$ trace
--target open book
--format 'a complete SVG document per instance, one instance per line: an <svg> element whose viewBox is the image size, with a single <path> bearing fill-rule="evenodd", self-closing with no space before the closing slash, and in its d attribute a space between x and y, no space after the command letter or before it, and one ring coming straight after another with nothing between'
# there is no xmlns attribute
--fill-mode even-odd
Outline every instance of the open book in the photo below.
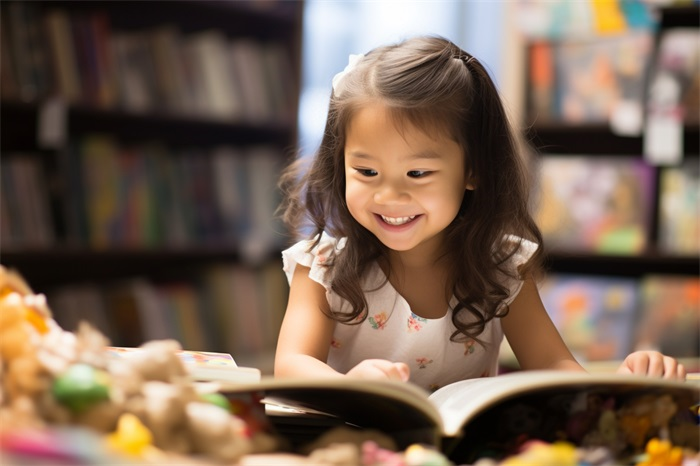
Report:
<svg viewBox="0 0 700 466"><path fill-rule="evenodd" d="M222 386L222 394L233 394L246 390L256 390L264 394L264 402L315 414L325 413L347 425L365 429L376 429L392 436L400 448L418 442L437 446L456 463L472 462L482 456L503 456L515 452L524 441L535 439L547 441L565 440L578 445L611 446L616 454L635 454L643 450L647 440L653 437L667 437L675 444L698 449L700 429L697 422L697 407L700 402L700 385L696 382L682 382L614 374L592 374L555 371L529 371L508 374L495 377L460 381L444 387L430 394L411 384L403 383L345 379L300 380L294 379L262 379L258 384ZM647 425L642 433L638 425ZM615 438L611 440L611 427Z"/></svg>

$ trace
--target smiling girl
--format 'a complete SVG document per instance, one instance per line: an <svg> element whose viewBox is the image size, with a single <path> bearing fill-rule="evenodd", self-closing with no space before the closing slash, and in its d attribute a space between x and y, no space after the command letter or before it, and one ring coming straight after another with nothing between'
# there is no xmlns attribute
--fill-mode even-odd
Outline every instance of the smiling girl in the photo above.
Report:
<svg viewBox="0 0 700 466"><path fill-rule="evenodd" d="M528 211L528 189L522 157L495 86L480 62L449 41L438 37L419 37L373 50L365 56L355 56L347 69L335 77L323 142L308 169L298 160L281 179L287 194L283 215L292 232L311 234L283 252L284 268L292 287L278 343L275 365L275 376L336 377L407 380L431 390L462 379L497 375L499 347L505 335L523 369L583 370L563 342L541 302L534 279L540 271L542 237ZM673 359L656 352L636 352L625 360L618 371L674 378L685 378L685 369Z"/></svg>

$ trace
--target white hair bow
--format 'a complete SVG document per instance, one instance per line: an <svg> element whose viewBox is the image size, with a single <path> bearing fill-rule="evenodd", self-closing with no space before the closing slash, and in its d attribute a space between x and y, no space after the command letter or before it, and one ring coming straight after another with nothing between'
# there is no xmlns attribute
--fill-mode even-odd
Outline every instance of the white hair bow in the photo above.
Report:
<svg viewBox="0 0 700 466"><path fill-rule="evenodd" d="M340 82L348 72L352 71L357 65L360 60L364 57L364 54L350 54L348 60L348 65L344 69L344 70L338 73L333 77L332 82L332 87L335 92L337 87Z"/></svg>

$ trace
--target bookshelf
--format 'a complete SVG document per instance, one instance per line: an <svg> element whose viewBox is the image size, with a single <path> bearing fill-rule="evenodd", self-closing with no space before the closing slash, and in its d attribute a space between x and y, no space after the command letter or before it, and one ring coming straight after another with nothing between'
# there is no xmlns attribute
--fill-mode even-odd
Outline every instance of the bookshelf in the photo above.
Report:
<svg viewBox="0 0 700 466"><path fill-rule="evenodd" d="M553 248L548 253L547 268L554 273L574 273L639 277L650 274L699 276L700 272L700 261L696 252L677 252L665 250L659 243L660 215L659 183L663 172L669 168L665 163L651 167L654 173L654 198L650 206L651 218L647 230L647 243L642 250L634 254L615 254ZM609 121L592 118L588 121L567 122L560 118L543 118L537 109L537 103L533 88L532 60L529 64L526 101L527 117L525 136L541 156L584 156L593 161L614 156L642 159L645 150L644 133L628 135L615 131ZM673 28L700 28L700 7L695 5L660 7L657 12L658 22L653 36L649 67L642 75L641 82L644 87L643 100L648 98L651 69L658 54L658 49L662 35ZM691 164L700 164L700 125L695 121L686 121L683 126L682 142L684 159ZM529 54L542 41L534 41L526 45ZM552 39L549 43L556 45L561 39Z"/></svg>
<svg viewBox="0 0 700 466"><path fill-rule="evenodd" d="M3 170L1 264L18 270L38 293L66 296L65 289L86 285L102 291L136 279L145 280L156 293L171 283L185 284L196 290L205 289L213 269L244 272L259 301L255 306L281 306L286 288L278 254L287 239L278 224L269 222L274 210L277 171L295 151L301 60L301 35L303 2L266 0L234 1L183 0L162 2L64 1L8 1L2 3L2 90L0 106L0 147ZM273 348L272 335L263 335L256 345L223 344L228 335L218 335L202 350L251 353L235 357L243 364ZM168 175L168 201L163 199L163 178L156 178L150 160L158 160ZM261 317L273 333L283 309L262 309L270 315ZM87 161L97 150L97 140L109 155L90 168ZM177 225L187 233L172 234L172 213L190 216ZM16 181L9 174L27 176L30 187ZM176 212L179 204L191 205L188 213ZM44 214L33 212L33 205L43 205ZM113 345L124 345L117 333ZM213 300L204 293L199 301Z"/></svg>
<svg viewBox="0 0 700 466"><path fill-rule="evenodd" d="M650 18L632 25L640 16L625 16L626 28L603 32L595 27L567 36L559 23L547 31L538 30L525 42L526 70L524 135L533 148L536 171L535 218L543 233L546 248L545 273L539 290L550 316L578 360L585 365L606 364L638 349L655 349L680 359L692 370L700 365L700 300L700 235L698 231L698 188L700 184L700 124L698 120L700 101L692 92L700 82L697 61L684 60L685 52L696 57L699 49L683 45L696 42L700 23L700 4L678 6L649 6ZM659 75L664 77L665 92L671 81L678 87L677 99L659 100ZM662 138L651 145L654 118L666 110ZM666 160L654 153L661 147L682 148ZM595 12L588 22L597 25Z"/></svg>

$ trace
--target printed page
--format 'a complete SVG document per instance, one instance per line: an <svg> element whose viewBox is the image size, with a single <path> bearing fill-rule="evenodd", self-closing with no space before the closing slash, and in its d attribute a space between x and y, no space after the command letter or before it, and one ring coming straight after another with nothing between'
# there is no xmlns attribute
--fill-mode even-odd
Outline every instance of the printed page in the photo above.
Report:
<svg viewBox="0 0 700 466"><path fill-rule="evenodd" d="M690 382L671 381L646 377L608 373L595 374L561 371L523 371L492 377L460 381L442 388L430 395L430 399L437 408L443 419L445 437L458 437L463 426L483 411L510 398L532 393L544 389L572 389L596 387L617 387L621 390L626 387L654 387L677 391L688 392L696 389L700 397L700 389L698 385Z"/></svg>

